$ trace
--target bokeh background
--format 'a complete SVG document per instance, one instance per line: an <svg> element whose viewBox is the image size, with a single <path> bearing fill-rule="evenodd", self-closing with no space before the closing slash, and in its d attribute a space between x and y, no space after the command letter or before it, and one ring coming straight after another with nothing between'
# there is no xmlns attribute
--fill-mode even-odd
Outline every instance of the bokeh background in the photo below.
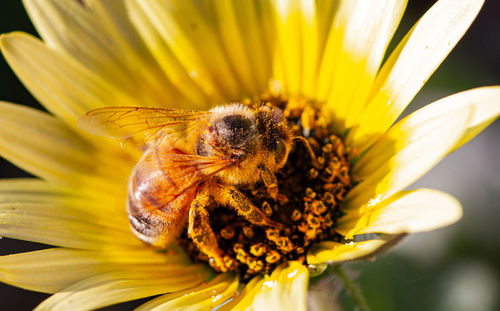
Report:
<svg viewBox="0 0 500 311"><path fill-rule="evenodd" d="M449 156L410 188L430 187L446 191L457 197L464 205L464 217L459 223L447 228L428 233L415 234L407 238L390 253L372 262L349 264L346 269L358 282L372 310L442 310L446 311L477 310L500 310L500 122L497 121L474 140ZM478 17L464 37L414 100L405 113L413 111L437 99L456 92L484 85L500 84L500 0L487 0ZM0 99L43 109L17 79L3 59L0 59ZM23 9L21 1L0 1L0 32L21 31L37 34ZM0 310L30 310L48 296L44 294L31 292L0 284ZM429 0L410 0L401 25L393 41L397 42L411 26L435 1ZM46 248L42 245L2 238L0 242L0 255ZM0 158L0 178L24 177L29 175ZM137 306L136 302L106 308L106 310L127 310ZM347 311L354 307L349 298L342 294L341 301ZM322 297L327 302L333 295L327 295ZM338 285L332 281L332 287Z"/></svg>

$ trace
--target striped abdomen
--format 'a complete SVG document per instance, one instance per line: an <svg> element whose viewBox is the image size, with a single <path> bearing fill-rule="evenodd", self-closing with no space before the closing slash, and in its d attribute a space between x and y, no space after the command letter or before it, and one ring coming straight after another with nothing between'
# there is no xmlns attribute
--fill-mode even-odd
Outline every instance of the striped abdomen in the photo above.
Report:
<svg viewBox="0 0 500 311"><path fill-rule="evenodd" d="M171 165L171 156L180 153L172 150L160 152L160 146L158 145L150 148L143 156L134 169L129 180L128 190L127 211L133 232L143 241L154 246L164 247L180 235L187 222L190 205L195 196L198 188L196 184L185 189L185 182L175 169L175 165Z"/></svg>

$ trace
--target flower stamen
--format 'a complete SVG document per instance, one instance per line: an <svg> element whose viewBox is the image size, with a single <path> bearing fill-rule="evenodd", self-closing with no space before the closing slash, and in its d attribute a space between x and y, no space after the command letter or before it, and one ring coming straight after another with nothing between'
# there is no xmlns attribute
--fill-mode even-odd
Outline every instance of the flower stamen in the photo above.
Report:
<svg viewBox="0 0 500 311"><path fill-rule="evenodd" d="M263 183L240 187L241 191L272 220L286 225L284 229L253 225L230 209L213 204L210 208L211 227L216 234L219 246L223 250L227 271L237 271L246 278L256 274L269 272L280 263L291 260L296 260L305 264L306 260L305 254L311 245L323 240L339 239L334 226L339 214L340 203L351 186L349 152L340 138L329 131L329 125L313 104L307 101L297 101L269 98L264 100L262 104L271 104L281 108L295 134L296 141L285 166L276 173L279 195L273 196ZM183 238L180 243L184 245L193 259L210 262L203 253L198 250L188 238ZM218 271L218 266L212 265Z"/></svg>

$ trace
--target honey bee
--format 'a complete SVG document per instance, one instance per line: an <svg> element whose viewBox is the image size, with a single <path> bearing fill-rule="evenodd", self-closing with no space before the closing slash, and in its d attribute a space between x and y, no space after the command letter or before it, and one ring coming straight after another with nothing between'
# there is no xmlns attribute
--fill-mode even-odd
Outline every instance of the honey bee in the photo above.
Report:
<svg viewBox="0 0 500 311"><path fill-rule="evenodd" d="M224 259L209 221L208 207L212 201L232 209L253 224L281 228L282 224L272 221L245 196L237 187L243 185L252 185L262 181L271 196L276 197L278 190L274 173L284 165L291 149L293 138L281 109L270 105L251 105L236 103L216 107L208 111L181 110L135 107L112 107L93 110L80 117L79 126L92 134L130 141L145 151L131 174L128 186L127 211L133 233L143 241L156 247L165 247L179 237L187 223L188 236L201 251L210 257L212 261L220 270L225 271Z"/></svg>

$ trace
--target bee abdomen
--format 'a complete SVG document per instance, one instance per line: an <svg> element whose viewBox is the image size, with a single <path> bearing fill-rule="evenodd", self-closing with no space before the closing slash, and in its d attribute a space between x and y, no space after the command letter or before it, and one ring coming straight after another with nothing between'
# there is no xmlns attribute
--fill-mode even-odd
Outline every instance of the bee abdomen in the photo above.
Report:
<svg viewBox="0 0 500 311"><path fill-rule="evenodd" d="M168 224L155 212L148 212L149 208L145 209L145 207L141 201L134 200L129 192L127 204L128 217L134 234L142 240L142 241L152 245L162 246L171 242L161 238Z"/></svg>
<svg viewBox="0 0 500 311"><path fill-rule="evenodd" d="M127 211L132 230L136 236L146 243L159 247L164 247L178 237L187 223L188 210L191 202L196 192L196 187L190 188L179 194L173 194L171 190L176 188L174 181L169 177L168 172L164 171L160 168L158 157L158 152L154 150L145 154L138 163L130 177L128 189Z"/></svg>

